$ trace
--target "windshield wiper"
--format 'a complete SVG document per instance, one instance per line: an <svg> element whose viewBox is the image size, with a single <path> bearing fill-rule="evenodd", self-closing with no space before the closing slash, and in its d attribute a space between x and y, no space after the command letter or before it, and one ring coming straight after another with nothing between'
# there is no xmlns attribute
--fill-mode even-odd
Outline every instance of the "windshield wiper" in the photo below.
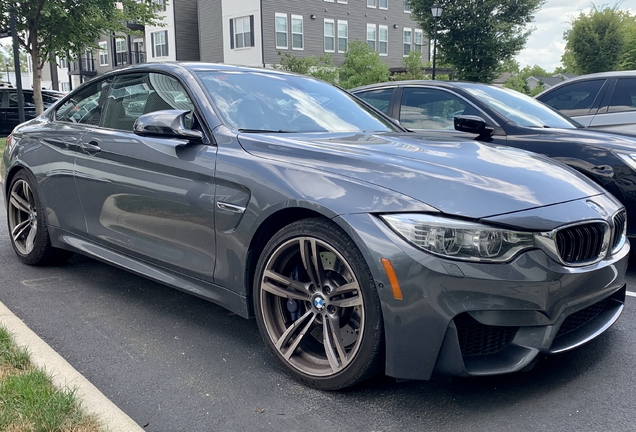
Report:
<svg viewBox="0 0 636 432"><path fill-rule="evenodd" d="M244 133L293 133L293 131L281 130L279 130L257 129L242 128L238 129L238 131Z"/></svg>

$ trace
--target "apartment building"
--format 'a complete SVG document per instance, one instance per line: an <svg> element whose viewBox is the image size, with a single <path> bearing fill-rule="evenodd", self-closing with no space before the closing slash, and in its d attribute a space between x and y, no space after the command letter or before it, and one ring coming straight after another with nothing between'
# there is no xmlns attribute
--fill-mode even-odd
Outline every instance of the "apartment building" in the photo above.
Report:
<svg viewBox="0 0 636 432"><path fill-rule="evenodd" d="M421 50L424 64L429 60L429 44L423 32L411 18L410 7L404 0L199 0L199 32L201 61L267 67L280 62L279 52L298 57L311 56L319 57L328 52L336 65L342 64L349 41L360 40L369 44L390 67L399 67L404 56L412 50Z"/></svg>

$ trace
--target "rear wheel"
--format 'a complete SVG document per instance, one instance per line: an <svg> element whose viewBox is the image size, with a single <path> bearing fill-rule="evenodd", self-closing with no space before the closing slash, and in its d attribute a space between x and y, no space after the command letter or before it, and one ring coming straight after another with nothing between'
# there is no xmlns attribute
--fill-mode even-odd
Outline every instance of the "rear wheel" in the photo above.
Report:
<svg viewBox="0 0 636 432"><path fill-rule="evenodd" d="M53 248L50 243L46 220L45 213L36 189L36 181L24 170L18 173L12 180L9 190L7 210L7 218L11 242L16 253L21 261L30 265L42 265L65 261L73 254L69 251Z"/></svg>
<svg viewBox="0 0 636 432"><path fill-rule="evenodd" d="M383 332L380 304L369 270L360 252L350 238L333 222L320 219L307 219L293 223L279 231L268 243L259 259L254 288L254 303L260 332L271 351L296 378L312 386L327 390L332 390L350 386L376 373L381 369Z"/></svg>

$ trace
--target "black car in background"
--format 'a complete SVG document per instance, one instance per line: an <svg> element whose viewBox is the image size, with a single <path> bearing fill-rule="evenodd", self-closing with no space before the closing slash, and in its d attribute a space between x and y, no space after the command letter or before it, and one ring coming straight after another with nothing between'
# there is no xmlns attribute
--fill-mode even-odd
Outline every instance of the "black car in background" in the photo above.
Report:
<svg viewBox="0 0 636 432"><path fill-rule="evenodd" d="M425 131L428 136L437 132L437 139L444 136L455 137L511 146L547 155L574 168L603 186L624 204L628 213L628 235L632 238L636 237L636 138L585 128L575 121L538 101L513 90L477 83L431 81L402 81L370 85L349 90L354 94L381 111L399 121L404 127L417 132Z"/></svg>
<svg viewBox="0 0 636 432"><path fill-rule="evenodd" d="M0 88L0 135L8 135L19 123L18 100L17 89L13 87L5 86ZM23 89L25 112L25 120L29 120L35 118L35 105L34 101L33 90L27 89ZM46 109L64 96L64 93L48 90L42 90L42 95L44 107Z"/></svg>

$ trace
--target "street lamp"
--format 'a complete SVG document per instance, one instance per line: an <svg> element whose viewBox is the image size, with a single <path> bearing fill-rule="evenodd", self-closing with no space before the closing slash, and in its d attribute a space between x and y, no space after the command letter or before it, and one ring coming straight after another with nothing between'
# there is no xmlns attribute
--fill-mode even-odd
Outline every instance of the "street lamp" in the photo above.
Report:
<svg viewBox="0 0 636 432"><path fill-rule="evenodd" d="M434 29L434 35L433 58L433 62L432 79L435 80L436 74L436 52L437 34L437 30L438 20L441 15L443 10L440 4L436 2L432 5L431 10L432 16L433 14L435 24Z"/></svg>
<svg viewBox="0 0 636 432"><path fill-rule="evenodd" d="M9 62L6 62L5 64L6 68L7 80L9 85L11 85L10 77L9 72Z"/></svg>

